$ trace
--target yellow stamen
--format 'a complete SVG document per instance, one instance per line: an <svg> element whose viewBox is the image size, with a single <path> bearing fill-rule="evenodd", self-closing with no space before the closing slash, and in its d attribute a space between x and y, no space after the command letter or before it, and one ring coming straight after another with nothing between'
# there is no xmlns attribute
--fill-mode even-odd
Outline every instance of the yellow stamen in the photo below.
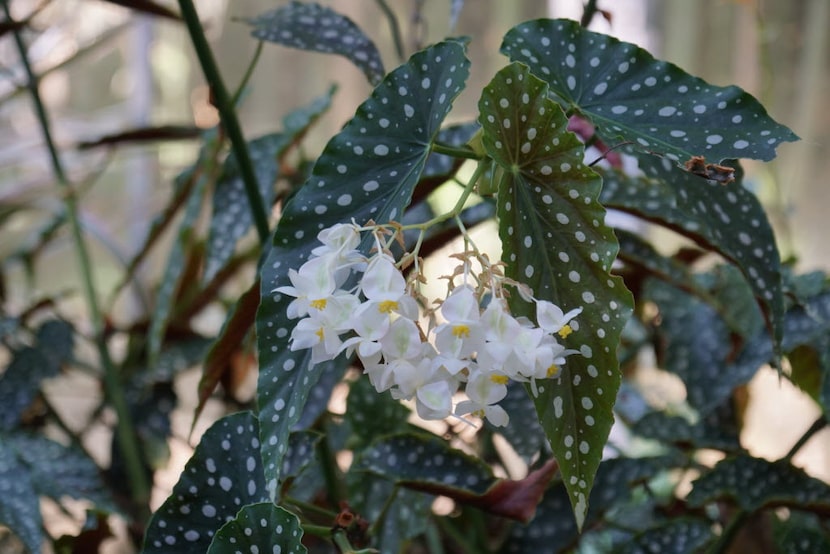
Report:
<svg viewBox="0 0 830 554"><path fill-rule="evenodd" d="M378 309L382 313L389 313L398 309L400 305L395 301L388 300L380 302Z"/></svg>
<svg viewBox="0 0 830 554"><path fill-rule="evenodd" d="M452 327L452 335L457 338L468 338L470 335L470 327L464 324L459 324L461 325L456 325Z"/></svg>
<svg viewBox="0 0 830 554"><path fill-rule="evenodd" d="M559 373L560 369L557 365L553 364L547 369L546 376L549 378L553 377Z"/></svg>
<svg viewBox="0 0 830 554"><path fill-rule="evenodd" d="M310 306L318 310L324 310L327 304L327 299L325 298L321 298L323 299L318 299L310 301Z"/></svg>
<svg viewBox="0 0 830 554"><path fill-rule="evenodd" d="M558 332L561 338L565 338L573 332L573 329L569 326L571 325L565 324Z"/></svg>
<svg viewBox="0 0 830 554"><path fill-rule="evenodd" d="M479 410L474 411L470 414L476 417L483 418L486 416L485 412L483 409L479 409Z"/></svg>
<svg viewBox="0 0 830 554"><path fill-rule="evenodd" d="M509 377L505 375L499 375L495 374L490 376L490 380L495 383L497 384L501 384L503 385L508 383L509 381Z"/></svg>
<svg viewBox="0 0 830 554"><path fill-rule="evenodd" d="M323 328L321 327L314 333L317 335L321 342L324 340L324 335Z"/></svg>

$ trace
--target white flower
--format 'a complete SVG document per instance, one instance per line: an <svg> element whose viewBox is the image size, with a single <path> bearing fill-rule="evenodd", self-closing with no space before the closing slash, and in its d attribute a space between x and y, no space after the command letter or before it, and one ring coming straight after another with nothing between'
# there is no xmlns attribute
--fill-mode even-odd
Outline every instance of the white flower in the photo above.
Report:
<svg viewBox="0 0 830 554"><path fill-rule="evenodd" d="M355 311L352 317L352 326L357 336L351 338L344 341L342 349L346 350L348 356L356 349L361 359L380 353L381 346L379 342L388 332L391 322L389 315L376 309L376 306L370 303L362 303Z"/></svg>
<svg viewBox="0 0 830 554"><path fill-rule="evenodd" d="M540 300L537 303L537 322L542 329L551 334L559 333L561 337L565 338L573 331L568 324L571 320L582 312L582 308L577 308L565 313L560 307L548 301Z"/></svg>
<svg viewBox="0 0 830 554"><path fill-rule="evenodd" d="M326 258L312 258L303 264L299 270L289 269L288 273L292 286L284 286L276 288L275 291L296 298L287 306L287 316L292 319L308 315L310 307L319 310L325 309L329 297L334 293L336 286L333 264Z"/></svg>
<svg viewBox="0 0 830 554"><path fill-rule="evenodd" d="M513 351L516 338L520 331L521 325L509 312L503 299L493 298L482 314L480 321L486 342L483 349L478 352L477 357L479 364L491 370L498 370L502 368Z"/></svg>
<svg viewBox="0 0 830 554"><path fill-rule="evenodd" d="M449 416L452 412L452 404L451 399L454 391L449 381L443 380L437 380L426 384L418 388L415 395L416 403L416 409L419 416L424 419L443 419Z"/></svg>
<svg viewBox="0 0 830 554"><path fill-rule="evenodd" d="M339 291L329 298L324 309L320 310L313 309L306 318L300 320L292 331L290 339L290 347L292 351L311 348L312 363L331 360L335 358L343 348L339 335L349 329L354 311L359 304L358 298L345 292Z"/></svg>
<svg viewBox="0 0 830 554"><path fill-rule="evenodd" d="M483 335L480 322L480 313L479 302L472 288L465 286L454 289L441 305L441 314L448 321L440 325L435 330L437 351L455 358L464 358L470 356L483 346Z"/></svg>
<svg viewBox="0 0 830 554"><path fill-rule="evenodd" d="M388 256L384 255L377 255L370 260L360 283L361 289L368 302L375 306L377 310L386 314L397 313L409 319L415 320L418 316L418 307L416 301L406 292L406 283L404 277Z"/></svg>
<svg viewBox="0 0 830 554"><path fill-rule="evenodd" d="M461 402L456 407L455 414L461 416L469 413L489 420L493 425L498 427L507 425L509 417L505 410L496 404L507 395L506 383L510 380L506 375L495 373L478 372L471 375L467 383L465 390L469 400Z"/></svg>

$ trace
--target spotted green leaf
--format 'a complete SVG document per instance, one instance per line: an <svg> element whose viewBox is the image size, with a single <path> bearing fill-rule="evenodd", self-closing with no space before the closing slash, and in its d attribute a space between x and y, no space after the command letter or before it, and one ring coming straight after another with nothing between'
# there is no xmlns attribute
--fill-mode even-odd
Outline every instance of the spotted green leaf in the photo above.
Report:
<svg viewBox="0 0 830 554"><path fill-rule="evenodd" d="M293 1L289 4L248 21L253 26L252 35L259 39L303 50L343 55L362 70L371 84L377 85L385 74L380 54L374 44L355 23L348 18L327 7L314 3L304 3Z"/></svg>
<svg viewBox="0 0 830 554"><path fill-rule="evenodd" d="M72 352L73 336L72 328L63 321L54 320L45 322L36 332L36 341L34 346L27 346L13 352L11 361L0 375L0 396L3 400L0 404L0 429L11 430L17 426L23 413L32 403L39 393L42 380L58 375L62 364L68 359Z"/></svg>
<svg viewBox="0 0 830 554"><path fill-rule="evenodd" d="M538 507L535 517L527 525L514 525L501 553L506 554L522 554L526 552L570 552L579 539L579 530L573 518L569 517L572 508L569 501L570 496L561 480L557 479L549 487ZM672 460L667 457L650 457L648 458L621 458L606 460L599 467L590 499L590 508L586 518L586 525L590 525L600 520L604 514L618 503L626 501L637 487L647 481L659 471L671 466Z"/></svg>
<svg viewBox="0 0 830 554"><path fill-rule="evenodd" d="M697 178L653 156L641 156L638 161L646 176L630 177L614 171L603 172L604 182L601 200L605 206L625 211L674 230L690 238L705 248L719 253L739 268L750 286L773 332L777 348L782 335L783 299L780 255L776 247L772 228L758 199L741 185L740 180L726 186Z"/></svg>
<svg viewBox="0 0 830 554"><path fill-rule="evenodd" d="M523 386L516 382L512 382L508 384L507 396L498 404L512 417L506 427L495 427L485 420L485 426L493 431L502 435L516 452L526 463L531 464L533 460L545 447L546 436L538 420L534 403Z"/></svg>
<svg viewBox="0 0 830 554"><path fill-rule="evenodd" d="M648 530L635 536L615 552L622 554L686 554L692 552L701 552L706 545L714 538L709 522L701 519L681 518L669 521L663 525Z"/></svg>
<svg viewBox="0 0 830 554"><path fill-rule="evenodd" d="M509 31L500 49L513 60L527 64L532 72L549 84L551 94L569 114L576 112L590 119L602 139L611 145L627 140L640 150L665 156L681 164L695 156L702 156L716 162L733 158L772 159L779 143L798 140L793 132L772 120L757 100L736 86L717 87L687 73L671 63L655 60L647 51L609 36L585 30L575 21L541 19L520 24Z"/></svg>
<svg viewBox="0 0 830 554"><path fill-rule="evenodd" d="M42 436L17 433L13 433L2 439L17 455L18 459L27 469L31 476L33 486L37 494L48 497L59 503L65 497L90 500L98 510L110 512L118 511L115 504L102 479L99 468L92 459L77 447L66 446Z"/></svg>
<svg viewBox="0 0 830 554"><path fill-rule="evenodd" d="M305 554L308 550L301 543L303 532L298 519L294 514L269 502L263 502L243 507L235 517L223 525L216 534L207 550L207 554L236 554L240 552L256 553Z"/></svg>
<svg viewBox="0 0 830 554"><path fill-rule="evenodd" d="M661 281L651 280L647 284L643 296L657 305L660 315L660 325L656 330L658 339L663 348L660 358L661 366L681 378L686 388L688 402L701 414L706 415L723 403L731 394L734 388L750 379L756 372L760 364L744 367L740 371L726 370L733 348L726 324L713 307L686 293Z"/></svg>
<svg viewBox="0 0 830 554"><path fill-rule="evenodd" d="M389 394L378 394L368 378L360 378L351 384L349 391L347 409L344 417L351 423L353 435L353 447L357 448L358 444L371 442L374 438L387 434L405 430L407 425L407 420L410 410Z"/></svg>
<svg viewBox="0 0 830 554"><path fill-rule="evenodd" d="M709 448L730 451L737 451L741 449L736 430L725 429L720 426L708 424L707 420L702 420L695 423L691 423L682 417L669 415L659 412L651 412L638 420L632 428L632 432L640 436L685 448Z"/></svg>
<svg viewBox="0 0 830 554"><path fill-rule="evenodd" d="M773 537L777 548L777 552L781 554L811 554L823 552L830 552L830 532L821 528L820 524L804 521L799 521L797 517L791 517L787 520L775 522Z"/></svg>
<svg viewBox="0 0 830 554"><path fill-rule="evenodd" d="M204 552L221 526L235 517L241 507L251 504L269 501L259 454L259 427L257 419L248 411L223 417L206 431L169 497L154 514L147 528L142 552L146 554Z"/></svg>
<svg viewBox="0 0 830 554"><path fill-rule="evenodd" d="M253 224L253 216L235 155L232 151L225 160L222 175L215 185L212 216L208 238L203 283L210 281L224 266L233 254L239 239L247 233ZM331 98L335 90L333 86L326 94L315 99L307 105L291 112L283 119L284 127L282 132L268 134L249 141L248 148L263 203L267 208L273 204L275 193L274 184L279 173L278 157L307 130L310 125L331 106Z"/></svg>
<svg viewBox="0 0 830 554"><path fill-rule="evenodd" d="M289 336L296 321L287 319L286 308L291 299L273 293L275 288L289 284L288 268L299 268L316 244L316 235L321 229L352 220L364 225L369 219L382 223L401 218L430 153L431 144L451 106L451 102L464 86L469 66L461 42L445 41L414 55L407 63L390 73L358 109L354 118L328 143L307 181L285 206L261 272L261 302L257 317L257 333L260 367L258 398L262 428L263 457L270 491L275 494L286 438L302 413L311 392L322 375L343 371L349 362L341 357L332 362L311 365L308 351L291 352L288 347ZM368 252L370 240L361 245Z"/></svg>
<svg viewBox="0 0 830 554"><path fill-rule="evenodd" d="M482 495L495 483L496 479L487 465L480 460L451 447L441 437L422 435L416 435L409 433L380 438L362 452L355 466L355 471L363 471L401 483L414 483L478 495Z"/></svg>
<svg viewBox="0 0 830 554"><path fill-rule="evenodd" d="M498 190L499 232L508 276L531 286L537 298L556 302L564 311L583 306L574 333L562 342L581 353L570 357L556 378L539 384L539 394L535 399L538 416L560 466L580 528L587 511L587 500L613 419L612 407L620 381L616 351L621 331L632 310L632 298L619 278L609 274L618 246L612 230L604 225L605 211L597 200L601 185L600 178L582 163L584 147L567 129L567 120L558 105L548 98L548 86L529 72L526 66L515 63L500 71L484 89L479 106L484 148L502 169ZM518 315L530 315L527 302L515 301L511 306Z"/></svg>
<svg viewBox="0 0 830 554"><path fill-rule="evenodd" d="M802 470L791 465L785 460L772 462L742 454L721 461L711 470L693 482L693 487L687 498L690 505L694 507L702 506L706 503L726 498L733 500L742 510L753 511L764 507L781 506L798 506L802 509L819 508L826 512L830 507L830 485L808 475Z"/></svg>
<svg viewBox="0 0 830 554"><path fill-rule="evenodd" d="M35 490L31 472L19 460L16 453L6 441L5 437L0 434L0 524L9 528L23 543L29 551L33 553L40 552L43 540L42 521L38 496Z"/></svg>

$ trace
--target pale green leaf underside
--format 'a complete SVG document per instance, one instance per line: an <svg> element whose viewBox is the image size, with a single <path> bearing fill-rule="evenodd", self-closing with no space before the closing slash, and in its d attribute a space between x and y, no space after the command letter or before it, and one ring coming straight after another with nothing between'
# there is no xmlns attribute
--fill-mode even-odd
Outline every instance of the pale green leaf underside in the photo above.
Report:
<svg viewBox="0 0 830 554"><path fill-rule="evenodd" d="M307 181L285 207L273 239L273 246L261 269L262 299L257 318L257 329L260 369L258 396L266 477L271 495L275 496L281 463L288 435L299 419L311 391L323 373L340 370L349 363L344 357L312 367L308 351L291 352L288 347L290 333L297 321L287 319L285 312L290 299L273 294L275 288L289 284L288 268L299 268L316 244L316 235L321 229L354 220L360 225L372 220L382 223L401 218L424 168L432 143L455 97L462 89L469 71L462 43L448 40L416 54L407 63L390 73L358 109L354 118L329 142ZM364 241L363 249L368 251L369 241Z"/></svg>
<svg viewBox="0 0 830 554"><path fill-rule="evenodd" d="M585 30L576 21L541 19L520 24L506 34L501 50L512 60L528 64L532 72L549 84L553 95L567 111L575 110L595 123L600 136L611 145L623 141L630 141L639 149L665 156L682 163L694 156L703 156L710 161L745 158L769 160L775 157L775 149L780 143L798 140L793 132L771 119L758 101L738 87L717 87L686 73L675 65L654 59L647 51L609 36Z"/></svg>
<svg viewBox="0 0 830 554"><path fill-rule="evenodd" d="M605 211L597 200L601 185L599 177L582 163L584 147L567 129L567 119L558 105L548 98L548 86L529 72L525 65L514 63L499 72L484 90L479 105L485 150L504 170L498 189L499 228L508 275L531 286L537 298L551 300L566 310L581 306L584 310L577 320L576 332L563 341L566 347L578 349L582 354L571 356L557 379L542 383L536 404L539 417L558 461L580 525L585 518L588 496L613 419L612 408L620 380L616 352L621 330L631 311L632 301L621 280L608 274L618 249L612 230L604 225ZM515 311L527 310L524 302L515 302Z"/></svg>

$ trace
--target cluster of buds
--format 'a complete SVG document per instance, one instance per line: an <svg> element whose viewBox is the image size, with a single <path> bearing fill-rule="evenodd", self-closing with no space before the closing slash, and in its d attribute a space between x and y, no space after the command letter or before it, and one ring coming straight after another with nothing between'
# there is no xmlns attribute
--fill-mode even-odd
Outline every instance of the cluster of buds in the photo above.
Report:
<svg viewBox="0 0 830 554"><path fill-rule="evenodd" d="M569 322L582 311L580 307L566 313L552 302L535 299L527 286L504 277L500 264L490 264L488 258L473 250L453 256L462 261L449 281L447 296L430 308L418 291L423 278L416 266L407 281L400 266L418 258L410 254L397 263L383 239L389 235L388 228L377 227L361 228L352 224L339 224L318 233L321 244L298 270L289 270L290 286L279 287L274 291L294 298L287 307L288 318L300 318L290 337L291 350L311 349L311 363L331 360L342 353L358 356L370 381L379 393L389 390L395 399L415 400L417 412L423 419L443 419L451 415L462 417L469 414L489 420L495 427L508 424L508 415L498 403L506 396L509 380L528 382L536 394L536 380L555 377L568 356L579 351L565 348L556 338L566 338L573 330ZM524 301L535 303L536 322L511 315L507 302L508 286L513 287ZM374 232L376 247L368 258L357 250L362 232ZM467 399L453 405L453 399L463 383ZM401 237L396 229L391 235Z"/></svg>

